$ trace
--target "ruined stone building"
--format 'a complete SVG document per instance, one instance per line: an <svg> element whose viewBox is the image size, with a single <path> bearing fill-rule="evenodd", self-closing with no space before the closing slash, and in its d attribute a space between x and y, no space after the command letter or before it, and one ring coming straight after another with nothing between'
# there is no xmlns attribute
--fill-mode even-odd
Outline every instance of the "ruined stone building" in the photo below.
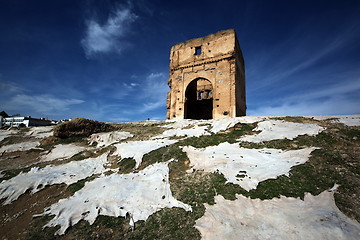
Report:
<svg viewBox="0 0 360 240"><path fill-rule="evenodd" d="M190 40L175 45L171 48L170 57L170 73L168 84L170 88L167 98L167 119L212 119L230 117L242 116L246 115L245 75L244 62L241 50L234 29L222 31L200 38Z"/></svg>

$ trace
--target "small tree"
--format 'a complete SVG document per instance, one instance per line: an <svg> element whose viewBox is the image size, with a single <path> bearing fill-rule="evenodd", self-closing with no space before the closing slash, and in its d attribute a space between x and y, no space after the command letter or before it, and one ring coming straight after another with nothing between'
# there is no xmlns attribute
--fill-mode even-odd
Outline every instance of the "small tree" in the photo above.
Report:
<svg viewBox="0 0 360 240"><path fill-rule="evenodd" d="M4 111L2 111L1 113L0 111L0 116L1 116L5 118L10 116Z"/></svg>

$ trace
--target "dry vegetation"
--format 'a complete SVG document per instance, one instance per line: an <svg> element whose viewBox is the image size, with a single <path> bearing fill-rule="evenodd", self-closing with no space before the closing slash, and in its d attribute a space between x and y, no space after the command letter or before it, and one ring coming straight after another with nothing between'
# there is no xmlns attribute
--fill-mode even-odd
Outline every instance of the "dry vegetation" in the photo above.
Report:
<svg viewBox="0 0 360 240"><path fill-rule="evenodd" d="M77 118L70 121L62 123L58 125L54 128L54 135L55 137L64 138L76 137L80 136L83 137L87 137L94 133L95 133L112 131L116 129L112 126L108 124L96 121L83 118Z"/></svg>

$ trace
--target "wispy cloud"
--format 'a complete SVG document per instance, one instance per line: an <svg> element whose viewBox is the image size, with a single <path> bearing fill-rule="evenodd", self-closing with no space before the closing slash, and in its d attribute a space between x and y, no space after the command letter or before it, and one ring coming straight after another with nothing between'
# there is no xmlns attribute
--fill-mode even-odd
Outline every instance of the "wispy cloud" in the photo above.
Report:
<svg viewBox="0 0 360 240"><path fill-rule="evenodd" d="M263 54L258 54L253 56L248 60L247 71L247 79L251 79L252 83L255 83L250 91L257 91L261 89L267 88L275 83L282 82L290 83L296 77L304 75L304 73L318 71L315 67L319 64L328 61L336 54L340 52L358 40L358 37L354 35L358 31L358 27L351 26L346 26L342 29L337 31L333 31L331 35L320 38L318 34L305 28L309 24L305 24L301 26L281 42L274 46Z"/></svg>
<svg viewBox="0 0 360 240"><path fill-rule="evenodd" d="M154 102L146 103L142 105L142 107L139 111L139 112L144 113L157 109L161 107L164 107L165 105L165 101L156 101Z"/></svg>
<svg viewBox="0 0 360 240"><path fill-rule="evenodd" d="M360 105L357 103L360 102L360 96L357 94L360 90L360 80L354 79L353 81L343 82L340 84L336 84L318 89L309 90L305 92L274 100L268 101L265 106L256 108L249 110L248 115L267 116L271 116L278 115L276 116L288 115L292 116L313 115L351 114L360 114Z"/></svg>
<svg viewBox="0 0 360 240"><path fill-rule="evenodd" d="M360 79L348 82L343 82L329 86L318 89L308 90L308 91L301 94L288 97L287 100L292 101L298 101L302 99L309 100L324 98L331 98L345 96L354 92L358 93L359 91L360 93Z"/></svg>
<svg viewBox="0 0 360 240"><path fill-rule="evenodd" d="M123 45L127 43L124 39L126 34L129 30L131 24L135 21L137 17L132 11L131 7L127 6L128 7L118 7L112 12L110 14L106 22L102 24L97 20L93 17L85 21L87 27L85 36L82 40L81 43L88 58L97 54L104 53L114 52L119 53L123 50Z"/></svg>
<svg viewBox="0 0 360 240"><path fill-rule="evenodd" d="M19 85L15 83L11 82L7 82L3 81L5 82L0 82L0 92L2 92L2 94L7 94L11 93L12 94L25 92L25 89ZM1 75L0 76L0 80L2 80Z"/></svg>
<svg viewBox="0 0 360 240"><path fill-rule="evenodd" d="M359 105L353 101L342 97L334 97L327 100L321 101L307 100L296 103L285 103L279 106L270 106L262 107L249 111L247 115L258 116L307 116L330 115L353 114L359 114L360 112Z"/></svg>
<svg viewBox="0 0 360 240"><path fill-rule="evenodd" d="M166 96L169 89L167 85L167 77L168 76L163 73L151 73L146 77L144 86L141 97L143 99L147 99L147 100L142 106L139 111L139 112L144 113L157 109L161 108L165 108L166 100Z"/></svg>
<svg viewBox="0 0 360 240"><path fill-rule="evenodd" d="M47 115L51 114L56 115L56 113L62 113L69 110L70 106L80 104L85 102L79 99L65 99L59 98L49 94L35 95L18 94L13 97L8 101L6 105L6 109L10 111L15 110L19 111L20 109L22 112L22 114L36 113L37 114L49 116Z"/></svg>
<svg viewBox="0 0 360 240"><path fill-rule="evenodd" d="M129 118L115 117L111 117L107 120L110 122L128 122L132 120Z"/></svg>
<svg viewBox="0 0 360 240"><path fill-rule="evenodd" d="M145 84L145 90L144 88L145 93L146 93L144 97L148 97L152 99L165 99L164 96L166 97L166 94L169 89L167 83L167 74L166 74L162 72L157 72L159 73L151 73L146 77Z"/></svg>
<svg viewBox="0 0 360 240"><path fill-rule="evenodd" d="M116 122L144 120L148 118L153 119L165 119L166 103L166 96L169 89L167 85L167 73L163 72L151 72L143 76L139 76L132 78L127 82L112 83L105 88L110 92L107 96L106 100L100 98L96 104L93 99L88 100L92 103L91 107L93 112L99 114L95 117L99 120L105 119Z"/></svg>
<svg viewBox="0 0 360 240"><path fill-rule="evenodd" d="M130 82L132 83L123 83L123 86L128 89L132 89L138 86L139 86L139 84L134 82Z"/></svg>

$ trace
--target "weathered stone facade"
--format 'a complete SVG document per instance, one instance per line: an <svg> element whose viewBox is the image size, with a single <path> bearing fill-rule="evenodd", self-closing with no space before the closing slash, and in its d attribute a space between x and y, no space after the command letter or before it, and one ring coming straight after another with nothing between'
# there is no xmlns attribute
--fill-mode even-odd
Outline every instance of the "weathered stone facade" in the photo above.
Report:
<svg viewBox="0 0 360 240"><path fill-rule="evenodd" d="M170 90L167 97L167 119L212 119L230 117L242 116L246 115L245 75L244 62L241 50L234 29L226 30L200 38L190 40L175 45L171 48L170 59L170 75L168 83Z"/></svg>

